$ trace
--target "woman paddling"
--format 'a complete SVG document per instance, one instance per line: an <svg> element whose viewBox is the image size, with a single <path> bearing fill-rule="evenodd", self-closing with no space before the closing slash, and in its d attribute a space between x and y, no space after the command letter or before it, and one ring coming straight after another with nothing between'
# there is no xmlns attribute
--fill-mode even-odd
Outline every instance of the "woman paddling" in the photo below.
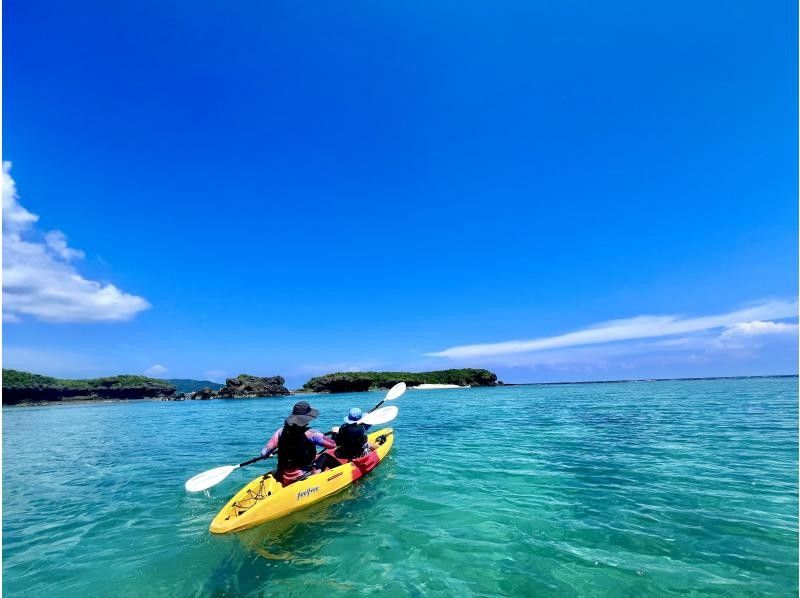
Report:
<svg viewBox="0 0 800 598"><path fill-rule="evenodd" d="M309 428L308 423L319 415L318 410L314 409L305 401L301 401L295 404L291 415L284 421L284 426L276 431L261 451L262 457L267 457L277 449L278 453L278 463L276 479L285 486L297 481L307 474L315 471L313 465L316 455L316 445L327 449L336 447L335 442L325 437L321 432Z"/></svg>

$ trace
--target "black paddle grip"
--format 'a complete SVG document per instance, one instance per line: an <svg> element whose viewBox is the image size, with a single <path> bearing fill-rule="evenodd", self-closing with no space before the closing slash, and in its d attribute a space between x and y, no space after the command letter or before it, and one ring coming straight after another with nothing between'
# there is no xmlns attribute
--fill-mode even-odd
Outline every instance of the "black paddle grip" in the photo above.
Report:
<svg viewBox="0 0 800 598"><path fill-rule="evenodd" d="M239 464L239 467L243 467L251 464L264 459L267 457L258 456L260 457L257 457Z"/></svg>

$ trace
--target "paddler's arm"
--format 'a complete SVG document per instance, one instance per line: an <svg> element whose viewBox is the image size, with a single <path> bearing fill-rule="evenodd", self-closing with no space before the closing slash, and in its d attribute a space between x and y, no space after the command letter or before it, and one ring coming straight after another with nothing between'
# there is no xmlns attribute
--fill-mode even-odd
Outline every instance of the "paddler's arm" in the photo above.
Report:
<svg viewBox="0 0 800 598"><path fill-rule="evenodd" d="M320 432L316 430L308 430L306 433L306 437L310 440L316 445L328 449L336 447L336 443L332 440L326 437Z"/></svg>
<svg viewBox="0 0 800 598"><path fill-rule="evenodd" d="M278 443L282 430L280 427L273 435L265 446L261 450L261 456L266 459L269 456L277 449Z"/></svg>

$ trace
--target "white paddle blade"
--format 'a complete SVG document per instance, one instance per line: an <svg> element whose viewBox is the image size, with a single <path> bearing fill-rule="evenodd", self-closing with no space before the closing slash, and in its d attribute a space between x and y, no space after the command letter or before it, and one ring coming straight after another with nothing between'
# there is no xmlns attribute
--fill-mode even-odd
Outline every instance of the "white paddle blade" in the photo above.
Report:
<svg viewBox="0 0 800 598"><path fill-rule="evenodd" d="M205 490L219 483L223 480L234 470L239 466L233 465L227 465L209 470L195 476L188 480L185 484L185 489L190 492L197 492Z"/></svg>
<svg viewBox="0 0 800 598"><path fill-rule="evenodd" d="M404 382L400 382L391 388L388 392L383 402L395 400L400 397L406 390L406 385Z"/></svg>
<svg viewBox="0 0 800 598"><path fill-rule="evenodd" d="M396 406L388 406L367 414L358 422L372 426L377 425L384 424L389 422L396 418L399 410Z"/></svg>

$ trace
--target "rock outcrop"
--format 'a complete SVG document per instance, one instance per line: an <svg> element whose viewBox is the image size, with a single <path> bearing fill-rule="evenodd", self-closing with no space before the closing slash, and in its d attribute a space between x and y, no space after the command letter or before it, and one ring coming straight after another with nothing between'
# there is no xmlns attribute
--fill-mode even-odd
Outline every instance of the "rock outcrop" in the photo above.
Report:
<svg viewBox="0 0 800 598"><path fill-rule="evenodd" d="M208 400L214 398L216 390L208 387L193 392L189 392L185 393L184 397L188 400Z"/></svg>
<svg viewBox="0 0 800 598"><path fill-rule="evenodd" d="M235 398L258 397L281 396L290 394L289 390L284 386L285 382L284 378L280 376L264 377L258 377L245 374L241 374L235 378L230 378L226 380L225 386L212 394L219 398Z"/></svg>
<svg viewBox="0 0 800 598"><path fill-rule="evenodd" d="M223 387L223 384L213 382L206 380L184 379L165 379L166 382L174 386L178 393L194 393L208 388L214 391Z"/></svg>

